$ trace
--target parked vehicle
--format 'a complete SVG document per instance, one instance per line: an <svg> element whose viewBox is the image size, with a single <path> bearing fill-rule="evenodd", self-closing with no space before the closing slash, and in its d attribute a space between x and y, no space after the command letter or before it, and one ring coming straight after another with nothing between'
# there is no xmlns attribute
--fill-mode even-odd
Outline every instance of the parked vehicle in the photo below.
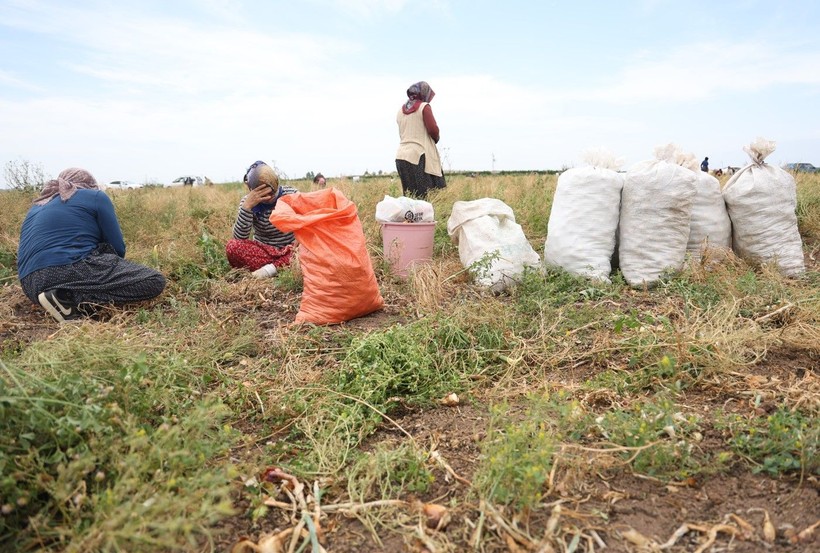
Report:
<svg viewBox="0 0 820 553"><path fill-rule="evenodd" d="M136 189L141 187L141 185L137 183L131 181L125 180L113 180L104 185L104 189Z"/></svg>
<svg viewBox="0 0 820 553"><path fill-rule="evenodd" d="M816 167L809 163L802 162L800 163L792 163L786 164L783 168L788 171L796 172L811 173L816 173L820 172L820 168Z"/></svg>
<svg viewBox="0 0 820 553"><path fill-rule="evenodd" d="M169 183L165 185L166 187L189 186L201 186L205 183L205 179L201 176L189 175L184 175L175 179Z"/></svg>

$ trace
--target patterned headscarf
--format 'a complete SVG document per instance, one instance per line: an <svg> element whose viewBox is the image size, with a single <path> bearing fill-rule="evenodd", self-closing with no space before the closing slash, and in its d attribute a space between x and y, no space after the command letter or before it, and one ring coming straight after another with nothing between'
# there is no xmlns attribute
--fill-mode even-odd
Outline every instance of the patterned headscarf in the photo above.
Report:
<svg viewBox="0 0 820 553"><path fill-rule="evenodd" d="M99 189L97 182L91 174L83 169L77 168L70 168L62 171L57 178L49 181L45 184L40 196L32 202L36 205L45 205L54 197L59 195L62 202L66 202L79 189Z"/></svg>
<svg viewBox="0 0 820 553"><path fill-rule="evenodd" d="M435 95L435 93L426 81L420 81L410 86L407 90L408 99L402 108L404 113L407 114L412 113L418 109L418 105L423 102L429 103Z"/></svg>
<svg viewBox="0 0 820 553"><path fill-rule="evenodd" d="M253 172L255 177L255 169L263 165L266 165L264 161L258 160L249 166L244 176L243 181L248 187L252 191L258 184L258 180L255 179L255 181L252 185L249 179Z"/></svg>
<svg viewBox="0 0 820 553"><path fill-rule="evenodd" d="M253 163L247 170L243 180L247 186L249 190L253 190L262 184L270 186L275 195L272 202L258 204L251 209L254 213L262 217L274 208L278 199L283 193L283 188L278 185L278 178L275 173L267 164L260 160Z"/></svg>

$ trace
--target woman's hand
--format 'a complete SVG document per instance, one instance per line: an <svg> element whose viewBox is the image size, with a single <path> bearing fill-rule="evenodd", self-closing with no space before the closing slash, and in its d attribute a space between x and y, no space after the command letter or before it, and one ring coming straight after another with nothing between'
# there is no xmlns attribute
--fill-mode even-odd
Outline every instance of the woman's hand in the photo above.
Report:
<svg viewBox="0 0 820 553"><path fill-rule="evenodd" d="M274 195L272 188L266 185L262 185L250 191L246 197L243 207L249 210L255 207L261 203L269 203L273 201Z"/></svg>

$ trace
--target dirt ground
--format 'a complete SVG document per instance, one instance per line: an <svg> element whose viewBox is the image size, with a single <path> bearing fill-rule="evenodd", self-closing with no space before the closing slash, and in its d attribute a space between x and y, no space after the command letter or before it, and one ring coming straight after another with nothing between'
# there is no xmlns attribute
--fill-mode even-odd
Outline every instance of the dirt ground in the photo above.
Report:
<svg viewBox="0 0 820 553"><path fill-rule="evenodd" d="M815 476L801 475L777 478L756 474L738 464L728 472L677 482L667 482L617 469L582 473L559 465L551 493L542 500L545 505L560 503L565 517L562 521L563 541L570 549L574 528L588 536L592 529L601 543L577 543L578 551L606 550L611 551L653 551L651 546L641 548L634 542L644 538L662 545L680 534L674 545L662 549L670 552L711 551L753 552L762 551L805 552L820 551L819 528L813 537L793 544L789 539L820 520L820 482ZM380 442L395 443L408 439L404 432L411 434L416 443L439 452L458 477L471 481L480 453L480 442L486 437L489 415L486 402L476 396L451 407L442 406L431 410L410 410L392 417L396 424L387 423L363 446L370 449ZM394 529L377 529L381 544L355 516L330 515L324 526L327 552L426 552L434 550L418 538L417 521L421 518L410 505ZM403 497L411 506L417 502L453 505L450 521L437 540L441 551L473 551L470 540L481 515L476 497L470 494L468 487L439 466L435 470L435 484L422 496ZM815 352L778 348L742 376L753 384L776 382L785 388L818 383L818 358ZM288 513L274 508L254 526L246 512L230 520L223 529L220 545L227 549L239 535L258 539L261 534L289 527ZM756 406L741 390L736 397L716 397L707 390L688 392L682 401L690 410L707 412L719 406L740 414L760 414L773 407L765 402ZM528 551L532 550L503 539L491 524L486 526L481 552ZM549 524L549 508L517 522L534 536L539 536ZM701 446L706 453L726 448L717 432L706 432ZM571 385L590 376L579 370L576 374L555 373L555 381ZM767 515L776 534L773 542L766 541L764 528ZM714 545L700 550L713 531ZM746 535L736 532L748 524ZM238 499L240 510L247 501Z"/></svg>
<svg viewBox="0 0 820 553"><path fill-rule="evenodd" d="M616 469L587 472L580 482L575 467L558 465L550 493L542 501L548 506L560 505L562 515L558 527L565 550L606 551L727 551L742 553L763 551L820 552L820 527L808 538L793 544L796 534L820 521L820 480L810 474L776 478L754 473L738 464L728 472L670 483ZM369 529L356 517L332 513L322 522L326 549L330 552L431 552L437 543L439 551L472 551L471 540L484 514L482 552L532 551L504 536L496 522L492 522L463 482L471 480L478 462L481 441L486 435L489 421L488 402L480 397L463 398L459 405L422 410L407 409L393 417L396 425L386 422L364 447L382 442L397 443L408 438L397 425L423 447L437 450L453 472L436 465L434 485L423 496L402 498L409 504L393 529L378 528L380 544ZM782 348L769 351L766 357L737 377L742 392L744 378L750 387L776 382L781 390L818 385L820 362L816 351ZM15 284L1 287L0 342L5 350L20 348L33 341L47 339L58 327L28 302ZM238 514L222 523L216 538L217 550L228 551L243 536L257 541L261 535L291 526L290 513L275 507L255 523L250 520L248 494L238 484L235 499ZM717 407L743 414L762 414L775 405L766 403L754 404L746 394L716 395L701 387L687 392L681 400L690 410L707 412ZM441 530L419 530L420 517L412 507L416 502L452 505L449 524ZM532 514L527 520L513 520L511 513L500 513L535 538L543 534L552 512L549 507ZM398 320L397 310L387 309L375 316L351 322L347 329L368 329L390 325ZM549 375L549 379L570 387L592 376L594 370L582 367ZM702 446L706 452L724 447L718 433L705 432ZM765 516L769 516L775 535L773 542L765 540ZM656 545L674 541L674 545L659 550ZM584 538L573 546L573 536L583 534ZM421 533L432 537L432 542L418 538ZM655 544L639 546L642 539ZM702 548L712 538L713 545ZM544 548L543 552L563 550Z"/></svg>

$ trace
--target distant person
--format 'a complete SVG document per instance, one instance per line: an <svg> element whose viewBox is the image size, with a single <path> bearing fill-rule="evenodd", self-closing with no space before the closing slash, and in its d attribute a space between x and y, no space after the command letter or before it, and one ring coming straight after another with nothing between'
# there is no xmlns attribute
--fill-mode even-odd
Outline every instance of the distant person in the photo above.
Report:
<svg viewBox="0 0 820 553"><path fill-rule="evenodd" d="M23 291L32 302L41 305L58 323L93 315L100 305L113 304L117 305L154 298L162 292L166 283L164 276L155 270L124 259L126 249L123 236L111 200L99 187L93 176L83 169L71 168L61 172L57 178L47 182L22 223L17 259L18 275Z"/></svg>
<svg viewBox="0 0 820 553"><path fill-rule="evenodd" d="M437 145L440 137L440 132L429 103L436 94L424 80L410 86L406 92L408 99L401 107L396 116L399 131L400 143L396 156L396 166L402 185L403 194L421 198L425 198L430 189L442 188L446 186Z"/></svg>
<svg viewBox="0 0 820 553"><path fill-rule="evenodd" d="M317 173L314 178L313 180L314 184L321 186L323 189L326 185L326 178L321 174L323 173Z"/></svg>
<svg viewBox="0 0 820 553"><path fill-rule="evenodd" d="M701 171L706 172L708 173L709 169L709 158L705 157L701 164L700 169L701 167Z"/></svg>
<svg viewBox="0 0 820 553"><path fill-rule="evenodd" d="M233 239L226 244L226 254L230 265L235 268L248 268L255 277L262 278L271 277L277 274L277 268L289 265L292 258L294 237L293 233L283 233L270 223L269 219L278 199L283 195L299 192L294 187L280 186L278 177L271 167L261 161L257 161L248 168L243 180L250 191L240 200L238 215L233 228Z"/></svg>

